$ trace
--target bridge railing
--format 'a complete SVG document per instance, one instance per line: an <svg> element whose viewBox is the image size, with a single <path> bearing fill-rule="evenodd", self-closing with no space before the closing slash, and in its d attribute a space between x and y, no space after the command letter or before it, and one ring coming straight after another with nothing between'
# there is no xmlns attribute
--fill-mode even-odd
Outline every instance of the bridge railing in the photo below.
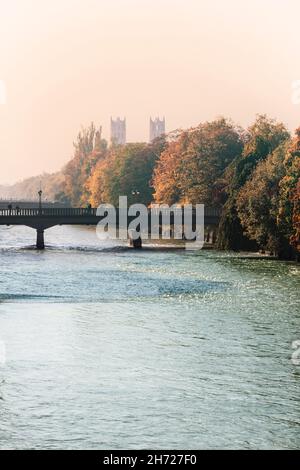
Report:
<svg viewBox="0 0 300 470"><path fill-rule="evenodd" d="M97 209L81 208L41 208L43 209L35 208L14 208L10 209L0 209L0 216L10 217L14 217L18 216L23 217L59 217L65 217L96 216Z"/></svg>
<svg viewBox="0 0 300 470"><path fill-rule="evenodd" d="M0 211L0 217L67 217L97 217L97 209L95 208L31 208L2 208ZM205 207L205 217L220 217L222 211L218 208ZM155 208L156 209L152 209L153 214L161 212L164 212L164 210L160 210ZM181 212L180 207L177 211ZM167 212L169 210L165 210Z"/></svg>

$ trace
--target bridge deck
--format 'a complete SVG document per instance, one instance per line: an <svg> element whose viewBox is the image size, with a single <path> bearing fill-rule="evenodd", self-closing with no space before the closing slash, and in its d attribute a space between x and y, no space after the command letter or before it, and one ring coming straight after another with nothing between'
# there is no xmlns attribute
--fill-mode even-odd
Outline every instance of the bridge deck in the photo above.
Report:
<svg viewBox="0 0 300 470"><path fill-rule="evenodd" d="M45 228L57 225L97 225L99 221L103 219L104 216L97 215L97 208L17 208L8 208L6 209L0 209L0 225L26 225L35 227L39 225L45 226ZM215 208L205 208L205 224L218 224L220 216L220 210ZM162 216L163 213L171 215L171 225L176 212L181 214L182 210L171 212L167 210L152 209L148 211L149 221L153 217L158 215ZM116 220L118 224L120 210L116 208ZM135 219L135 216L128 216L128 221ZM196 214L195 210L192 214Z"/></svg>
<svg viewBox="0 0 300 470"><path fill-rule="evenodd" d="M59 208L48 207L44 208L18 208L0 208L0 217L3 216L62 216L66 217L71 216L85 216L87 215L96 217L98 209L94 208L73 208L69 207ZM205 207L205 216L209 216L220 217L221 210L218 208ZM167 209L160 209L152 208L147 211L155 214L161 212L171 212ZM181 212L182 210L180 207L173 212ZM119 212L118 207L115 212Z"/></svg>
<svg viewBox="0 0 300 470"><path fill-rule="evenodd" d="M12 208L0 209L0 225L4 225L8 226L15 225L22 225L30 227L37 230L37 248L44 249L44 230L57 225L97 225L106 215L98 215L97 209L93 208L42 208ZM166 210L152 209L148 211L148 224L145 228L151 234L152 223L157 226L162 230L164 225L169 225L173 227L177 211L181 218L179 224L183 226L183 211L180 209L174 211ZM216 227L219 223L220 217L220 210L213 208L205 208L204 219L204 225ZM116 209L116 215L114 223L118 230L119 225L120 216L120 210ZM128 216L126 210L127 220L127 226L139 215ZM193 211L192 224L196 226L196 211ZM164 215L169 217L163 220ZM176 221L178 224L178 217Z"/></svg>

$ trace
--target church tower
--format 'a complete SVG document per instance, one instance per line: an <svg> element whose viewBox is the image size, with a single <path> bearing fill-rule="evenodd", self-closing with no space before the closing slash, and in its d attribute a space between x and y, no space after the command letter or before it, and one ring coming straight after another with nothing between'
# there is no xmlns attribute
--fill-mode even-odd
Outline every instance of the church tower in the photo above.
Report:
<svg viewBox="0 0 300 470"><path fill-rule="evenodd" d="M126 119L122 120L121 120L118 116L116 120L111 119L111 143L117 145L122 145L126 144Z"/></svg>
<svg viewBox="0 0 300 470"><path fill-rule="evenodd" d="M159 137L163 134L165 134L165 116L162 121L158 117L153 120L150 117L150 142Z"/></svg>

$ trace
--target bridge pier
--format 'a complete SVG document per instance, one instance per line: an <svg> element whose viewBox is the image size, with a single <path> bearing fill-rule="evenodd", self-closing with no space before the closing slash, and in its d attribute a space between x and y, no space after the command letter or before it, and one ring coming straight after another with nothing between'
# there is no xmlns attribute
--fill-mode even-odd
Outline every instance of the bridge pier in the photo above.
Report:
<svg viewBox="0 0 300 470"><path fill-rule="evenodd" d="M44 236L44 229L40 228L38 228L37 231L37 235L36 248L39 250L43 250L45 249Z"/></svg>
<svg viewBox="0 0 300 470"><path fill-rule="evenodd" d="M128 232L129 238L129 245L135 249L141 249L142 247L142 240L141 236L136 236L137 234L131 231Z"/></svg>
<svg viewBox="0 0 300 470"><path fill-rule="evenodd" d="M138 249L142 248L142 241L141 237L137 237L139 238L132 240L132 242L133 248Z"/></svg>
<svg viewBox="0 0 300 470"><path fill-rule="evenodd" d="M130 238L129 240L129 244L131 248L132 247L135 249L141 249L142 247L142 241L141 237L136 238L138 239L134 239Z"/></svg>

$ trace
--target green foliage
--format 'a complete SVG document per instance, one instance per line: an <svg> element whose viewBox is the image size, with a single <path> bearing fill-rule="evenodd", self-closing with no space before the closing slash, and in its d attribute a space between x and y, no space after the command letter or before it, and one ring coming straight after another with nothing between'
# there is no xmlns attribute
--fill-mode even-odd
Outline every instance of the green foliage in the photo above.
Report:
<svg viewBox="0 0 300 470"><path fill-rule="evenodd" d="M289 134L284 125L266 117L260 114L252 126L249 127L245 136L245 143L243 153L233 163L234 170L231 174L231 180L229 180L227 189L228 199L224 208L219 228L218 245L220 249L232 249L236 250L253 248L253 243L260 244L260 241L254 236L250 236L252 244L249 239L249 233L242 228L241 218L243 216L242 205L238 210L237 203L240 194L243 194L246 183L251 179L257 165L265 160L279 146L288 140Z"/></svg>
<svg viewBox="0 0 300 470"><path fill-rule="evenodd" d="M240 159L237 161L235 178L233 182L233 185L238 188L242 187L250 176L258 163L263 160L269 155L283 142L287 140L290 136L284 125L273 120L264 115L259 115L253 125L249 127L246 137L246 141L243 153Z"/></svg>
<svg viewBox="0 0 300 470"><path fill-rule="evenodd" d="M237 199L237 209L238 215L245 233L251 240L255 240L260 248L274 252L279 253L284 245L288 245L288 239L286 239L278 224L280 197L280 183L285 174L284 161L287 149L287 144L285 143L280 146L264 160L259 163L253 172L250 179L246 182L242 189L238 194Z"/></svg>
<svg viewBox="0 0 300 470"><path fill-rule="evenodd" d="M239 216L237 212L235 195L231 194L226 202L223 207L218 233L217 246L219 249L226 250L230 250L237 251L242 250L248 251L257 250L257 245L256 241L251 240L246 236L244 235L244 231L241 224Z"/></svg>
<svg viewBox="0 0 300 470"><path fill-rule="evenodd" d="M155 164L164 145L163 141L150 144L136 143L119 146L113 148L109 156L109 161L104 170L105 182L105 191L106 201L118 206L119 196L128 196L128 204L141 203L148 205L153 201L153 189L150 184Z"/></svg>

